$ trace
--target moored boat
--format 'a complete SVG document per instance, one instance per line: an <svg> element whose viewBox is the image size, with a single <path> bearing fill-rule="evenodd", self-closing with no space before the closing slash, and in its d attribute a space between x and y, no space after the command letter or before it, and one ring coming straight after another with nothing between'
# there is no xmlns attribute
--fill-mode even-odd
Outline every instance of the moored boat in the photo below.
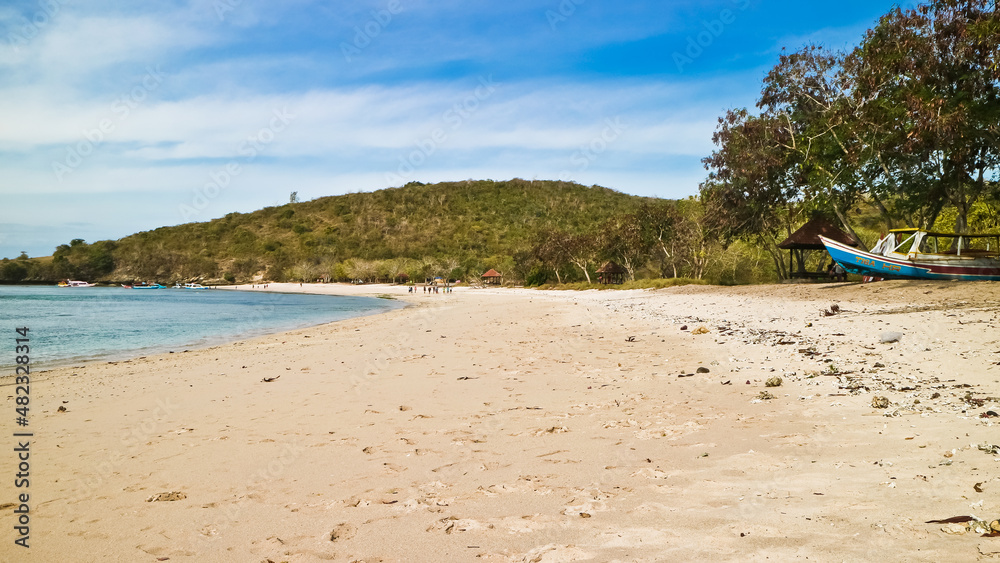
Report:
<svg viewBox="0 0 1000 563"><path fill-rule="evenodd" d="M208 289L208 288L202 285L195 283L187 283L182 286L182 289Z"/></svg>
<svg viewBox="0 0 1000 563"><path fill-rule="evenodd" d="M144 282L144 283L128 285L122 284L122 288L135 289L161 289L167 287L156 283L150 284Z"/></svg>
<svg viewBox="0 0 1000 563"><path fill-rule="evenodd" d="M60 287L71 287L75 288L82 287L93 287L97 285L97 284L82 281L68 280L64 280L57 285Z"/></svg>
<svg viewBox="0 0 1000 563"><path fill-rule="evenodd" d="M989 280L1000 280L1000 234L944 233L908 228L892 230L870 251L859 250L825 237L820 238L833 259L849 272L866 276L900 279L960 280L966 281Z"/></svg>

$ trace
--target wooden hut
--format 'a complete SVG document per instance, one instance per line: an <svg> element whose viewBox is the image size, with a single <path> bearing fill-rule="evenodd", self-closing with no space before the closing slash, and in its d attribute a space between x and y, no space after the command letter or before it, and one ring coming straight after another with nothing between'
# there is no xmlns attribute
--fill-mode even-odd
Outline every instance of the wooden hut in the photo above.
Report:
<svg viewBox="0 0 1000 563"><path fill-rule="evenodd" d="M501 285L502 281L502 275L492 268L482 275L483 280L485 285Z"/></svg>
<svg viewBox="0 0 1000 563"><path fill-rule="evenodd" d="M855 247L860 246L858 242L850 235L836 227L825 218L818 216L809 221L778 245L780 249L790 250L790 270L789 275L793 278L826 278L825 259L821 261L821 271L815 272L808 272L805 268L807 251L818 250L827 251L819 237L821 235L841 243Z"/></svg>
<svg viewBox="0 0 1000 563"><path fill-rule="evenodd" d="M598 282L604 284L623 284L628 271L620 265L612 261L610 261L597 270L598 278Z"/></svg>

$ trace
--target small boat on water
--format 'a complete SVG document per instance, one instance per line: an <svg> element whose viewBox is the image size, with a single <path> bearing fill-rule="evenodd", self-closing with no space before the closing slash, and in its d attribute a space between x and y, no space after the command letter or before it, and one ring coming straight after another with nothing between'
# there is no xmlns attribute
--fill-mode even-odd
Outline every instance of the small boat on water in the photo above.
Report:
<svg viewBox="0 0 1000 563"><path fill-rule="evenodd" d="M128 285L126 284L122 284L122 288L133 289L161 289L167 287L156 283L150 284L144 282L144 283Z"/></svg>
<svg viewBox="0 0 1000 563"><path fill-rule="evenodd" d="M93 287L97 284L81 281L69 280L64 280L58 284L58 287L71 287L75 288L80 287Z"/></svg>
<svg viewBox="0 0 1000 563"><path fill-rule="evenodd" d="M202 285L195 283L186 283L180 288L185 289L208 289L208 288Z"/></svg>
<svg viewBox="0 0 1000 563"><path fill-rule="evenodd" d="M975 234L931 232L913 228L891 230L871 251L860 250L822 236L820 238L833 259L849 272L869 276L891 279L916 279L973 281L984 280L1000 280L1000 234Z"/></svg>

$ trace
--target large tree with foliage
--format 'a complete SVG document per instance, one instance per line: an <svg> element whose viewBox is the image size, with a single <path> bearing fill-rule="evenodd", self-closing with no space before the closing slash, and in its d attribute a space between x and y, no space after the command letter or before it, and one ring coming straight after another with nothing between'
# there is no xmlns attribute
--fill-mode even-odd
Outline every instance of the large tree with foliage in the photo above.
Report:
<svg viewBox="0 0 1000 563"><path fill-rule="evenodd" d="M731 111L722 119L714 139L719 149L704 161L710 173L701 191L711 208L714 227L725 236L768 242L798 211L831 211L851 233L850 208L864 196L880 208L890 228L896 215L913 225L931 227L947 205L956 208L955 229L966 230L971 207L995 185L1000 157L1000 67L1000 13L994 0L935 0L911 10L893 9L866 35L861 45L848 55L813 46L782 56L764 81L756 117L745 110Z"/></svg>
<svg viewBox="0 0 1000 563"><path fill-rule="evenodd" d="M776 243L790 232L790 226L798 211L799 190L792 174L789 152L783 147L788 144L787 131L774 117L750 115L746 109L729 111L720 121L712 140L719 148L703 161L709 172L708 179L701 185L701 194L706 210L706 228L713 236L727 243L737 239L751 240L766 248L774 261L780 277L786 277L786 269Z"/></svg>
<svg viewBox="0 0 1000 563"><path fill-rule="evenodd" d="M877 26L868 32L862 44L847 58L846 65L853 79L855 100L862 100L860 116L871 128L880 158L865 163L882 181L875 184L875 195L898 200L901 210L916 214L929 228L947 204L956 207L955 230L967 230L970 207L986 193L990 180L996 178L1000 157L1000 8L995 0L937 0L908 10L896 8L882 18Z"/></svg>

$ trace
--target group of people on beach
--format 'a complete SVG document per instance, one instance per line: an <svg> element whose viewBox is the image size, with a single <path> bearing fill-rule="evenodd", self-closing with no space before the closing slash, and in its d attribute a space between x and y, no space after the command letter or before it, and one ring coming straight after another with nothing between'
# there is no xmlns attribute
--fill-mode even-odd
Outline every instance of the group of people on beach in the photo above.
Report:
<svg viewBox="0 0 1000 563"><path fill-rule="evenodd" d="M447 293L452 293L452 286L444 286L443 288L438 286L431 286L423 285L423 293L430 293L437 294L442 292ZM415 293L416 289L415 286L410 286L408 292L411 293Z"/></svg>

